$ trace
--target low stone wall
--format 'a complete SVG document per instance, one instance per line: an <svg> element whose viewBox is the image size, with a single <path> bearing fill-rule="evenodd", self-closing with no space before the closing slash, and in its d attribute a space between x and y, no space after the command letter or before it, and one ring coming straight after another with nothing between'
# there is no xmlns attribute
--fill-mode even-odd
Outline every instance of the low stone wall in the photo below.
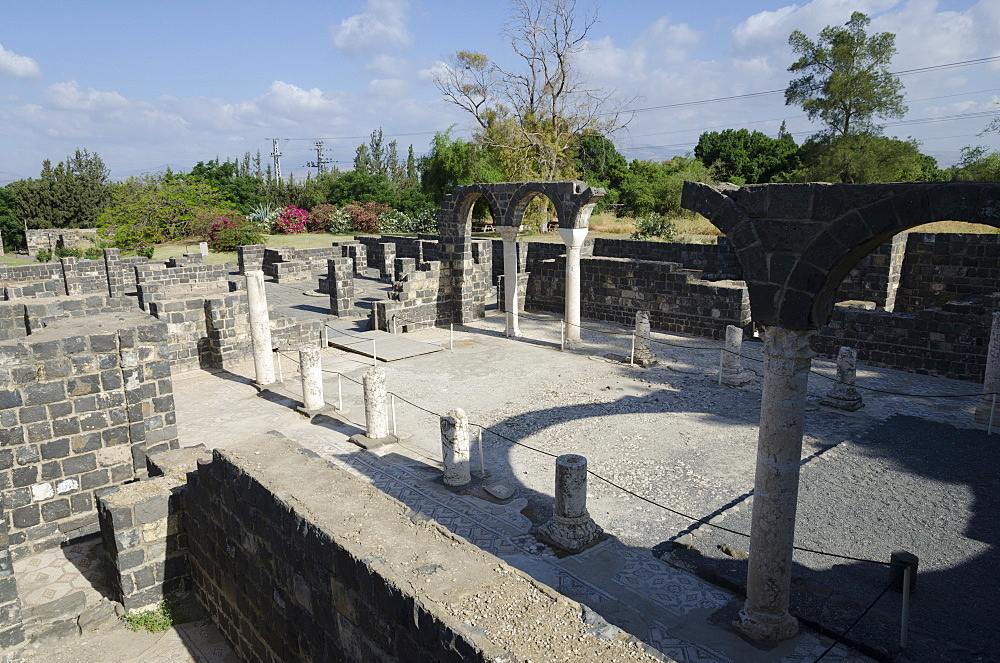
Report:
<svg viewBox="0 0 1000 663"><path fill-rule="evenodd" d="M7 526L8 518L4 506L0 502L0 650L8 650L23 642L25 638L25 632L22 616L22 603L20 599L17 580L14 573Z"/></svg>
<svg viewBox="0 0 1000 663"><path fill-rule="evenodd" d="M750 314L749 297L743 282L712 282L701 280L701 273L695 270L684 270L678 264L625 259L592 257L581 259L581 311L584 318L614 322L631 327L634 323L636 310L650 311L650 324L653 329L724 339L726 325L734 325L750 331ZM565 271L565 257L535 263L530 275L525 308L558 312L564 311Z"/></svg>
<svg viewBox="0 0 1000 663"><path fill-rule="evenodd" d="M646 261L678 263L687 269L701 270L707 280L742 280L743 272L736 255L724 237L719 237L714 244L703 244L598 238L594 240L593 257L627 258Z"/></svg>
<svg viewBox="0 0 1000 663"><path fill-rule="evenodd" d="M387 301L374 302L373 307L376 330L393 331L393 318L396 317L396 330L403 332L437 326L446 326L452 322L449 308L440 306L439 302L447 300L449 290L451 286L451 274L437 262L426 263L418 267L413 259L397 259L401 277L394 281L393 288Z"/></svg>
<svg viewBox="0 0 1000 663"><path fill-rule="evenodd" d="M122 297L112 298L97 295L75 297L66 297L40 301L31 299L30 303L14 302L0 303L0 341L22 339L33 333L37 333L49 325L63 318L74 318L138 310L134 299Z"/></svg>
<svg viewBox="0 0 1000 663"><path fill-rule="evenodd" d="M840 306L835 306L831 323L820 330L813 341L813 348L820 354L835 358L840 346L845 345L856 349L858 362L921 374L926 374L981 383L983 379L992 321L992 312L1000 309L1000 297L976 301L954 302L915 313L897 313Z"/></svg>
<svg viewBox="0 0 1000 663"><path fill-rule="evenodd" d="M211 463L198 463L197 476L190 481L184 504L184 528L193 534L188 539L191 574L196 591L242 659L251 663L259 661L491 661L536 659L545 653L537 641L540 635L557 642L572 641L585 660L646 660L664 660L627 635L605 641L594 636L582 619L582 607L434 523L413 515L405 505L345 472L300 451L294 441L267 435L246 441L239 450L215 451ZM512 620L544 611L545 623L512 627ZM481 604L475 596L494 591L505 597L501 604ZM463 614L473 601L480 625L472 628Z"/></svg>
<svg viewBox="0 0 1000 663"><path fill-rule="evenodd" d="M222 291L229 292L240 289L240 281L237 277L236 266L231 263L217 264L195 264L172 267L161 262L136 267L136 281L140 307L146 310L151 302L180 298L191 294Z"/></svg>
<svg viewBox="0 0 1000 663"><path fill-rule="evenodd" d="M272 277L278 282L285 282L303 280L314 280L325 272L327 260L338 257L342 257L344 249L338 245L327 247L307 248L299 249L288 247L268 248L264 250L262 269L266 275Z"/></svg>
<svg viewBox="0 0 1000 663"><path fill-rule="evenodd" d="M384 280L391 279L393 272L393 266L396 255L396 243L384 237L378 236L358 236L354 239L366 246L367 260L367 266L379 271L380 278Z"/></svg>
<svg viewBox="0 0 1000 663"><path fill-rule="evenodd" d="M910 233L905 236L905 249L893 311L913 313L970 296L989 296L1000 291L1000 234Z"/></svg>
<svg viewBox="0 0 1000 663"><path fill-rule="evenodd" d="M75 248L88 248L96 245L97 229L64 229L32 229L26 230L26 238L28 255L34 257L42 248L51 251L58 247Z"/></svg>
<svg viewBox="0 0 1000 663"><path fill-rule="evenodd" d="M166 358L166 327L138 313L118 313L59 321L25 339L0 343L0 443L0 493L8 510L9 540L17 555L59 544L69 534L95 525L94 492L100 488L132 480L144 472L146 453L177 445L170 365Z"/></svg>

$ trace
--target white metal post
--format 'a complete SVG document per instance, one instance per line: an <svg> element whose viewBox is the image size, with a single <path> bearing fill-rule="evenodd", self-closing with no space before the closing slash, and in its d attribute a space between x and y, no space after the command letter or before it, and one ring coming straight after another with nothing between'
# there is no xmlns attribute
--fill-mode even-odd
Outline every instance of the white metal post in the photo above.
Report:
<svg viewBox="0 0 1000 663"><path fill-rule="evenodd" d="M282 366L281 355L280 351L275 350L276 358L277 378L278 382L283 382L283 375Z"/></svg>
<svg viewBox="0 0 1000 663"><path fill-rule="evenodd" d="M631 336L630 364L630 366L634 366L635 345L636 337L634 331Z"/></svg>
<svg viewBox="0 0 1000 663"><path fill-rule="evenodd" d="M909 608L911 569L908 564L904 567L903 578L903 586L901 615L900 638L900 647L906 650L908 643L908 630Z"/></svg>
<svg viewBox="0 0 1000 663"><path fill-rule="evenodd" d="M342 385L342 376L339 372L337 375L338 383L338 410L343 411Z"/></svg>

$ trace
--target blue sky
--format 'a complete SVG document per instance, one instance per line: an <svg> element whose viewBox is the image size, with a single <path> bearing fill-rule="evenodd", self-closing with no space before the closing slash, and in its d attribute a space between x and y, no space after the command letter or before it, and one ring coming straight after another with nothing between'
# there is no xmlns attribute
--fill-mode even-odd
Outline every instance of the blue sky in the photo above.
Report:
<svg viewBox="0 0 1000 663"><path fill-rule="evenodd" d="M0 182L37 175L43 158L59 161L79 147L100 153L116 178L170 166L185 170L198 161L272 150L268 138L281 138L282 170L304 176L314 139L324 138L328 156L348 168L356 146L375 129L422 154L434 133L455 124L458 135L469 135L469 117L441 99L430 74L449 54L461 49L480 51L509 66L516 64L501 31L509 6L501 0L343 0L337 3L314 0L176 0L172 2L114 2L107 0L0 0ZM844 23L856 9L872 16L871 30L897 34L896 71L1000 56L1000 2L993 0L817 0L796 3L713 0L705 2L622 0L598 8L598 18L578 67L587 80L634 100L631 108L647 108L785 88L794 57L786 41L795 28L814 38L825 25ZM963 145L982 144L1000 150L1000 135L977 136L1000 109L1000 61L903 75L909 110L903 124L888 123L886 134L914 138L944 166L955 162ZM663 159L692 150L701 131L744 127L775 135L783 119L800 142L816 129L797 107L785 107L781 93L754 98L638 112L615 142L627 158Z"/></svg>

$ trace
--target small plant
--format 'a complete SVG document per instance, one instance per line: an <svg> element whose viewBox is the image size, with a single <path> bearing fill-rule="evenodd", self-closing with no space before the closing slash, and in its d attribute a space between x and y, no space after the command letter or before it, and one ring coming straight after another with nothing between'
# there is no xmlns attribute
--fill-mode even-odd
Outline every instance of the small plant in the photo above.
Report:
<svg viewBox="0 0 1000 663"><path fill-rule="evenodd" d="M299 234L307 231L309 220L309 212L303 209L292 206L286 206L279 214L274 224L274 234Z"/></svg>
<svg viewBox="0 0 1000 663"><path fill-rule="evenodd" d="M149 610L127 612L121 617L128 629L134 632L144 629L152 633L164 631L172 627L174 623L180 623L180 616L175 606L167 599L158 604L156 608Z"/></svg>
<svg viewBox="0 0 1000 663"><path fill-rule="evenodd" d="M79 248L58 246L54 249L53 253L56 258L72 257L79 258L83 257L83 251Z"/></svg>
<svg viewBox="0 0 1000 663"><path fill-rule="evenodd" d="M661 214L655 213L651 213L638 217L635 222L636 230L630 237L636 240L641 240L655 238L667 241L673 240L676 235L676 228L673 220L668 218Z"/></svg>
<svg viewBox="0 0 1000 663"><path fill-rule="evenodd" d="M153 258L155 247L146 245L138 245L135 250L136 254L149 260Z"/></svg>
<svg viewBox="0 0 1000 663"><path fill-rule="evenodd" d="M237 247L255 244L264 244L264 238L258 228L258 224L242 217L236 216L222 216L214 219L210 231L208 241L210 248L215 251L235 251Z"/></svg>
<svg viewBox="0 0 1000 663"><path fill-rule="evenodd" d="M247 221L251 224L258 233L262 235L271 231L280 211L268 205L264 204L257 207L248 214L246 216Z"/></svg>
<svg viewBox="0 0 1000 663"><path fill-rule="evenodd" d="M83 257L87 259L93 260L97 260L103 258L103 252L101 248L94 246L85 249Z"/></svg>
<svg viewBox="0 0 1000 663"><path fill-rule="evenodd" d="M351 220L351 230L368 234L376 234L382 232L380 225L380 216L390 211L390 206L372 201L364 203L355 200L354 202L344 207L343 210Z"/></svg>
<svg viewBox="0 0 1000 663"><path fill-rule="evenodd" d="M52 252L47 249L39 249L36 254L36 260L43 263L48 262L52 259Z"/></svg>
<svg viewBox="0 0 1000 663"><path fill-rule="evenodd" d="M309 220L307 224L307 228L308 232L327 232L331 221L338 212L337 207L331 204L323 203L312 208L309 213Z"/></svg>

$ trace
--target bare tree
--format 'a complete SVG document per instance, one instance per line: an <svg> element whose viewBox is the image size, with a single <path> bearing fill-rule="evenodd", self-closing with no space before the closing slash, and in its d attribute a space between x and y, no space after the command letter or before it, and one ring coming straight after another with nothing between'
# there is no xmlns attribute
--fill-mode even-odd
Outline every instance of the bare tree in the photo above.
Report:
<svg viewBox="0 0 1000 663"><path fill-rule="evenodd" d="M576 0L511 0L512 14L503 29L523 67L517 70L505 70L483 53L459 50L435 75L435 82L445 99L472 115L479 128L476 136L488 147L497 151L503 168L511 176L541 176L548 181L574 172L573 151L577 138L587 132L611 134L625 126L620 120L623 105L613 92L590 86L583 80L575 66L577 56L586 48L587 38L596 21L596 12L579 13Z"/></svg>

